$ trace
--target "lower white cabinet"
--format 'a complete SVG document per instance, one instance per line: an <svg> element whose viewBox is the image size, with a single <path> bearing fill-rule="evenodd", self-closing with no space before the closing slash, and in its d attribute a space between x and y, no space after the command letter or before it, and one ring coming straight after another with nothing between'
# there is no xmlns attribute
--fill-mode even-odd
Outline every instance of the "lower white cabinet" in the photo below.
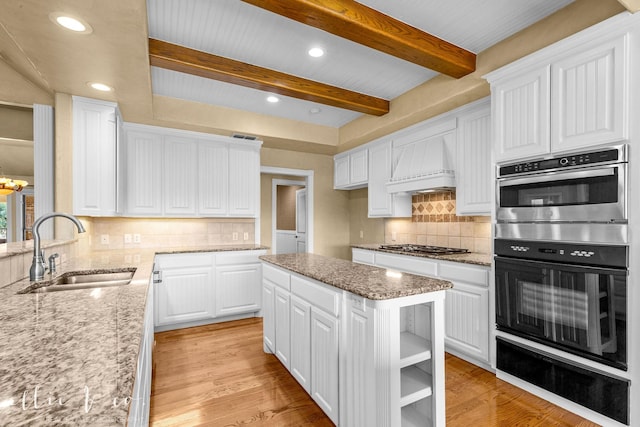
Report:
<svg viewBox="0 0 640 427"><path fill-rule="evenodd" d="M264 250L248 251L211 252L168 254L157 255L155 259L155 326L161 330L172 329L209 323L219 320L229 320L230 316L253 315L261 310L261 265L258 260L259 256L265 254Z"/></svg>
<svg viewBox="0 0 640 427"><path fill-rule="evenodd" d="M149 422L150 400L152 376L152 354L154 342L154 320L153 285L151 282L148 292L144 318L144 326L137 365L136 375L129 413L128 426L136 427L148 426Z"/></svg>
<svg viewBox="0 0 640 427"><path fill-rule="evenodd" d="M290 368L290 352L291 348L290 329L290 293L284 289L276 288L275 291L275 302L274 306L275 316L275 353L283 365L288 369Z"/></svg>
<svg viewBox="0 0 640 427"><path fill-rule="evenodd" d="M311 364L311 396L333 422L337 424L339 413L338 409L339 399L339 390L338 386L339 376L339 334L338 319L312 306L311 311L311 350L310 354ZM298 342L293 343L296 347Z"/></svg>
<svg viewBox="0 0 640 427"><path fill-rule="evenodd" d="M255 254L249 253L240 253L229 254L216 254L215 261L216 316L226 316L259 311L261 307L261 266Z"/></svg>
<svg viewBox="0 0 640 427"><path fill-rule="evenodd" d="M159 255L156 258L156 267L160 272L159 282L155 284L157 292L156 313L156 326L175 324L214 318L215 314L215 303L213 257L210 253L198 254L183 254Z"/></svg>
<svg viewBox="0 0 640 427"><path fill-rule="evenodd" d="M290 371L293 376L300 384L304 388L307 393L311 394L311 304L300 298L295 296L291 296L290 332L291 340L295 345L291 347L291 356Z"/></svg>
<svg viewBox="0 0 640 427"><path fill-rule="evenodd" d="M264 350L267 352L273 352L275 349L275 336L276 332L275 327L275 285L270 283L263 280L262 295L263 332L263 336Z"/></svg>

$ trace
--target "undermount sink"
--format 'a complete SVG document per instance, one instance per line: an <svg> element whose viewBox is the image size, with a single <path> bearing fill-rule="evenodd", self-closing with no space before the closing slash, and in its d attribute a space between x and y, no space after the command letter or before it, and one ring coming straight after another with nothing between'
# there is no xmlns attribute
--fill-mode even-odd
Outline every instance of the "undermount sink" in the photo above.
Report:
<svg viewBox="0 0 640 427"><path fill-rule="evenodd" d="M121 286L126 285L131 282L135 269L132 270L106 271L96 272L95 270L84 272L71 272L65 273L49 281L41 283L36 287L31 286L18 293L38 293L70 290Z"/></svg>

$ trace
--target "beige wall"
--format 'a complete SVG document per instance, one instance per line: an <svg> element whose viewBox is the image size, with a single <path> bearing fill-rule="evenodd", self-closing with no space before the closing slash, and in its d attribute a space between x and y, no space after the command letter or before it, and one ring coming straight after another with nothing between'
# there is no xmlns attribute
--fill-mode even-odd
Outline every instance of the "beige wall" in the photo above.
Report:
<svg viewBox="0 0 640 427"><path fill-rule="evenodd" d="M266 166L279 167L314 171L314 253L327 256L350 259L349 238L349 192L333 190L333 158L329 155L303 153L270 148L263 148L261 154L261 165ZM261 242L266 245L271 245L271 176L263 176L261 182ZM290 176L286 179L295 179Z"/></svg>
<svg viewBox="0 0 640 427"><path fill-rule="evenodd" d="M380 218L368 218L368 189L362 189L349 191L349 214L350 244L380 243L384 241L385 229L384 219Z"/></svg>

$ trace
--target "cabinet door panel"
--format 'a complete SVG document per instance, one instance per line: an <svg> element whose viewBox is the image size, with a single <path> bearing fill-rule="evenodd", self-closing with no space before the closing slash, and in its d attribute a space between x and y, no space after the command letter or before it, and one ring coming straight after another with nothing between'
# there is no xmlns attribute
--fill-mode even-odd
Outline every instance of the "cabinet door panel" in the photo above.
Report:
<svg viewBox="0 0 640 427"><path fill-rule="evenodd" d="M337 319L317 309L312 308L311 315L311 396L335 424L338 422L338 404L339 400L338 387L339 364L338 355L338 323Z"/></svg>
<svg viewBox="0 0 640 427"><path fill-rule="evenodd" d="M552 149L557 151L616 141L627 138L628 131L627 116L627 78L626 65L627 59L626 46L626 35L588 50L568 57L552 65Z"/></svg>
<svg viewBox="0 0 640 427"><path fill-rule="evenodd" d="M459 124L458 151L458 166L456 172L457 185L456 190L456 214L461 215L490 215L491 211L493 180L491 155L492 151L491 128L491 118L490 109L488 104L480 110L460 118Z"/></svg>
<svg viewBox="0 0 640 427"><path fill-rule="evenodd" d="M311 318L311 308L310 304L295 296L291 296L291 361L290 372L309 394L311 391L310 385L311 359Z"/></svg>
<svg viewBox="0 0 640 427"><path fill-rule="evenodd" d="M349 164L350 160L349 156L347 155L340 157L334 157L334 188L337 189L348 187L350 182Z"/></svg>
<svg viewBox="0 0 640 427"><path fill-rule="evenodd" d="M386 184L391 179L392 159L392 145L391 141L387 141L369 148L368 161L369 165L368 180L368 217L410 217L412 208L411 199L411 194L392 194L387 191Z"/></svg>
<svg viewBox="0 0 640 427"><path fill-rule="evenodd" d="M368 180L368 149L360 149L350 154L350 166L349 170L350 180L350 184L355 185L362 184L366 184Z"/></svg>
<svg viewBox="0 0 640 427"><path fill-rule="evenodd" d="M254 312L260 310L260 290L261 264L251 264L220 267L216 267L216 315L220 317L235 314Z"/></svg>
<svg viewBox="0 0 640 427"><path fill-rule="evenodd" d="M276 337L275 345L276 355L284 366L289 370L290 368L290 293L277 287L275 290L275 305L274 309L275 313L275 339Z"/></svg>
<svg viewBox="0 0 640 427"><path fill-rule="evenodd" d="M275 294L274 285L265 280L263 281L262 296L263 318L263 338L264 344L271 352L275 352Z"/></svg>
<svg viewBox="0 0 640 427"><path fill-rule="evenodd" d="M74 97L73 106L73 172L74 176L73 187L73 212L77 215L100 216L111 216L115 214L117 209L116 194L117 184L116 167L117 145L116 136L116 106L111 103L102 104L89 100L85 101Z"/></svg>
<svg viewBox="0 0 640 427"><path fill-rule="evenodd" d="M164 145L164 170L163 174L164 186L164 213L170 215L195 215L196 211L196 193L198 181L197 170L198 172L198 150L197 141L172 136L165 138Z"/></svg>
<svg viewBox="0 0 640 427"><path fill-rule="evenodd" d="M214 318L215 312L213 276L211 267L193 267L178 269L162 270L162 282L156 284L157 294L157 326Z"/></svg>
<svg viewBox="0 0 640 427"><path fill-rule="evenodd" d="M162 167L163 149L161 136L153 133L134 131L127 132L125 148L126 154L127 203L126 212L133 215L162 215Z"/></svg>
<svg viewBox="0 0 640 427"><path fill-rule="evenodd" d="M492 88L492 100L495 115L496 161L520 159L529 156L545 154L550 151L549 123L550 119L550 67L547 66L533 72L511 79L507 82L495 84Z"/></svg>
<svg viewBox="0 0 640 427"><path fill-rule="evenodd" d="M260 167L260 159L259 152L251 147L230 147L229 152L229 215L237 217L255 217L259 203Z"/></svg>
<svg viewBox="0 0 640 427"><path fill-rule="evenodd" d="M453 289L448 289L445 301L445 339L446 345L485 362L488 362L488 347L489 343L488 320L488 289L456 282Z"/></svg>
<svg viewBox="0 0 640 427"><path fill-rule="evenodd" d="M216 144L204 141L200 143L198 155L199 161L199 177L198 181L199 189L199 205L198 210L201 215L214 216L225 216L228 211L229 185L229 156L227 144Z"/></svg>

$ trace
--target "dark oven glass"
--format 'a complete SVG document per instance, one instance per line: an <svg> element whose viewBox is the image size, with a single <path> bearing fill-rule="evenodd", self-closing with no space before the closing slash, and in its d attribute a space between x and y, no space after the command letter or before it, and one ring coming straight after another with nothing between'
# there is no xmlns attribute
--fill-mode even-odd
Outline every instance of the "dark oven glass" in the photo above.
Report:
<svg viewBox="0 0 640 427"><path fill-rule="evenodd" d="M618 188L619 184L618 169L614 168L612 174L604 176L584 176L571 179L563 179L562 175L550 174L544 179L533 182L525 182L514 185L501 185L499 191L500 208L518 207L566 206L611 203L617 203L619 194Z"/></svg>
<svg viewBox="0 0 640 427"><path fill-rule="evenodd" d="M559 348L625 370L627 365L626 336L626 322L627 270L581 266L507 258L498 256L496 260L496 322L499 329Z"/></svg>

